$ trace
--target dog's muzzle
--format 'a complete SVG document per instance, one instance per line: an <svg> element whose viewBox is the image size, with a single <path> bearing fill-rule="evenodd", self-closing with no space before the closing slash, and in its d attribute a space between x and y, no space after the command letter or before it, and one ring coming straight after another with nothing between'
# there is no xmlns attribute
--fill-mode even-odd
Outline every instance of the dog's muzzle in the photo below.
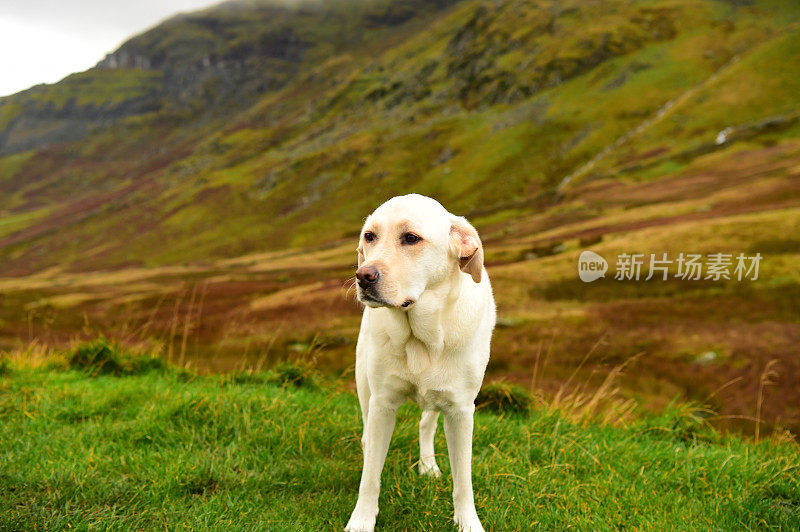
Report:
<svg viewBox="0 0 800 532"><path fill-rule="evenodd" d="M380 273L376 266L369 265L360 267L357 271L356 274L359 286L363 289L371 289L378 281L380 277Z"/></svg>
<svg viewBox="0 0 800 532"><path fill-rule="evenodd" d="M377 284L380 278L380 273L376 266L361 266L357 271L356 275L359 288L359 299L364 303L372 303L385 306L389 306L387 302L383 300L380 296L377 289Z"/></svg>

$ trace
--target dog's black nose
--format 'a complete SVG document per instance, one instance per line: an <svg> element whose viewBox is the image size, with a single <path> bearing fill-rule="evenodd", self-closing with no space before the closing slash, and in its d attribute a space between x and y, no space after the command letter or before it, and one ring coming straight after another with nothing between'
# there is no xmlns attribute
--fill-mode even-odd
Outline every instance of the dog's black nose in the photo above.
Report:
<svg viewBox="0 0 800 532"><path fill-rule="evenodd" d="M374 266L363 266L358 269L356 273L357 278L360 286L363 288L375 283L378 279L380 275L378 269Z"/></svg>

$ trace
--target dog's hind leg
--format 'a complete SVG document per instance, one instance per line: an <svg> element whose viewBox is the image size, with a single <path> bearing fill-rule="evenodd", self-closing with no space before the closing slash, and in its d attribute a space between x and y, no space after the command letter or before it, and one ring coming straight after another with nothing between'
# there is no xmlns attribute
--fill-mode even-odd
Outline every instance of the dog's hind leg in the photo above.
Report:
<svg viewBox="0 0 800 532"><path fill-rule="evenodd" d="M419 428L420 455L419 468L419 474L424 475L432 476L438 478L441 474L435 460L434 443L434 438L439 414L437 411L427 410L422 412Z"/></svg>

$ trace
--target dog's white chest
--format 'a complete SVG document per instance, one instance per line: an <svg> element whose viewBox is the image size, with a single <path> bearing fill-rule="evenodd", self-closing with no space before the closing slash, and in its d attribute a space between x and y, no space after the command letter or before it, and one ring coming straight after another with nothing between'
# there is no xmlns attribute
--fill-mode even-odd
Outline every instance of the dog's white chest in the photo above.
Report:
<svg viewBox="0 0 800 532"><path fill-rule="evenodd" d="M433 362L432 358L432 354L429 348L423 343L415 337L411 336L405 344L405 361L408 371L413 375L418 375L431 367Z"/></svg>
<svg viewBox="0 0 800 532"><path fill-rule="evenodd" d="M451 360L443 351L441 347L433 349L414 336L410 336L402 349L396 351L395 362L388 371L399 386L405 396L411 399L425 410L440 410L445 409L452 405L454 401L453 386L458 386L457 379L452 378L457 374L450 365Z"/></svg>
<svg viewBox="0 0 800 532"><path fill-rule="evenodd" d="M444 332L437 315L432 320L430 316L424 326L412 319L406 318L397 320L385 331L393 350L404 365L406 370L410 375L418 376L434 368L441 357L444 347Z"/></svg>

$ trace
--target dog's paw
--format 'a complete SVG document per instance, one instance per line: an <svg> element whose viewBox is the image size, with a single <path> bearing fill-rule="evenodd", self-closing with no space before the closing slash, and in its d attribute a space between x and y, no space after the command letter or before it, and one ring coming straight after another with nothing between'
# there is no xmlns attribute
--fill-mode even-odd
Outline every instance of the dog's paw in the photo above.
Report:
<svg viewBox="0 0 800 532"><path fill-rule="evenodd" d="M373 532L375 527L377 511L371 512L366 512L357 507L353 512L345 528L345 532Z"/></svg>
<svg viewBox="0 0 800 532"><path fill-rule="evenodd" d="M352 516L344 529L345 532L373 532L374 530L376 518L360 517Z"/></svg>
<svg viewBox="0 0 800 532"><path fill-rule="evenodd" d="M468 510L455 513L455 521L460 532L485 532L481 524L476 511L473 508Z"/></svg>
<svg viewBox="0 0 800 532"><path fill-rule="evenodd" d="M437 478L441 477L441 472L437 465L435 461L426 462L421 460L418 465L419 474L422 476L427 476Z"/></svg>

